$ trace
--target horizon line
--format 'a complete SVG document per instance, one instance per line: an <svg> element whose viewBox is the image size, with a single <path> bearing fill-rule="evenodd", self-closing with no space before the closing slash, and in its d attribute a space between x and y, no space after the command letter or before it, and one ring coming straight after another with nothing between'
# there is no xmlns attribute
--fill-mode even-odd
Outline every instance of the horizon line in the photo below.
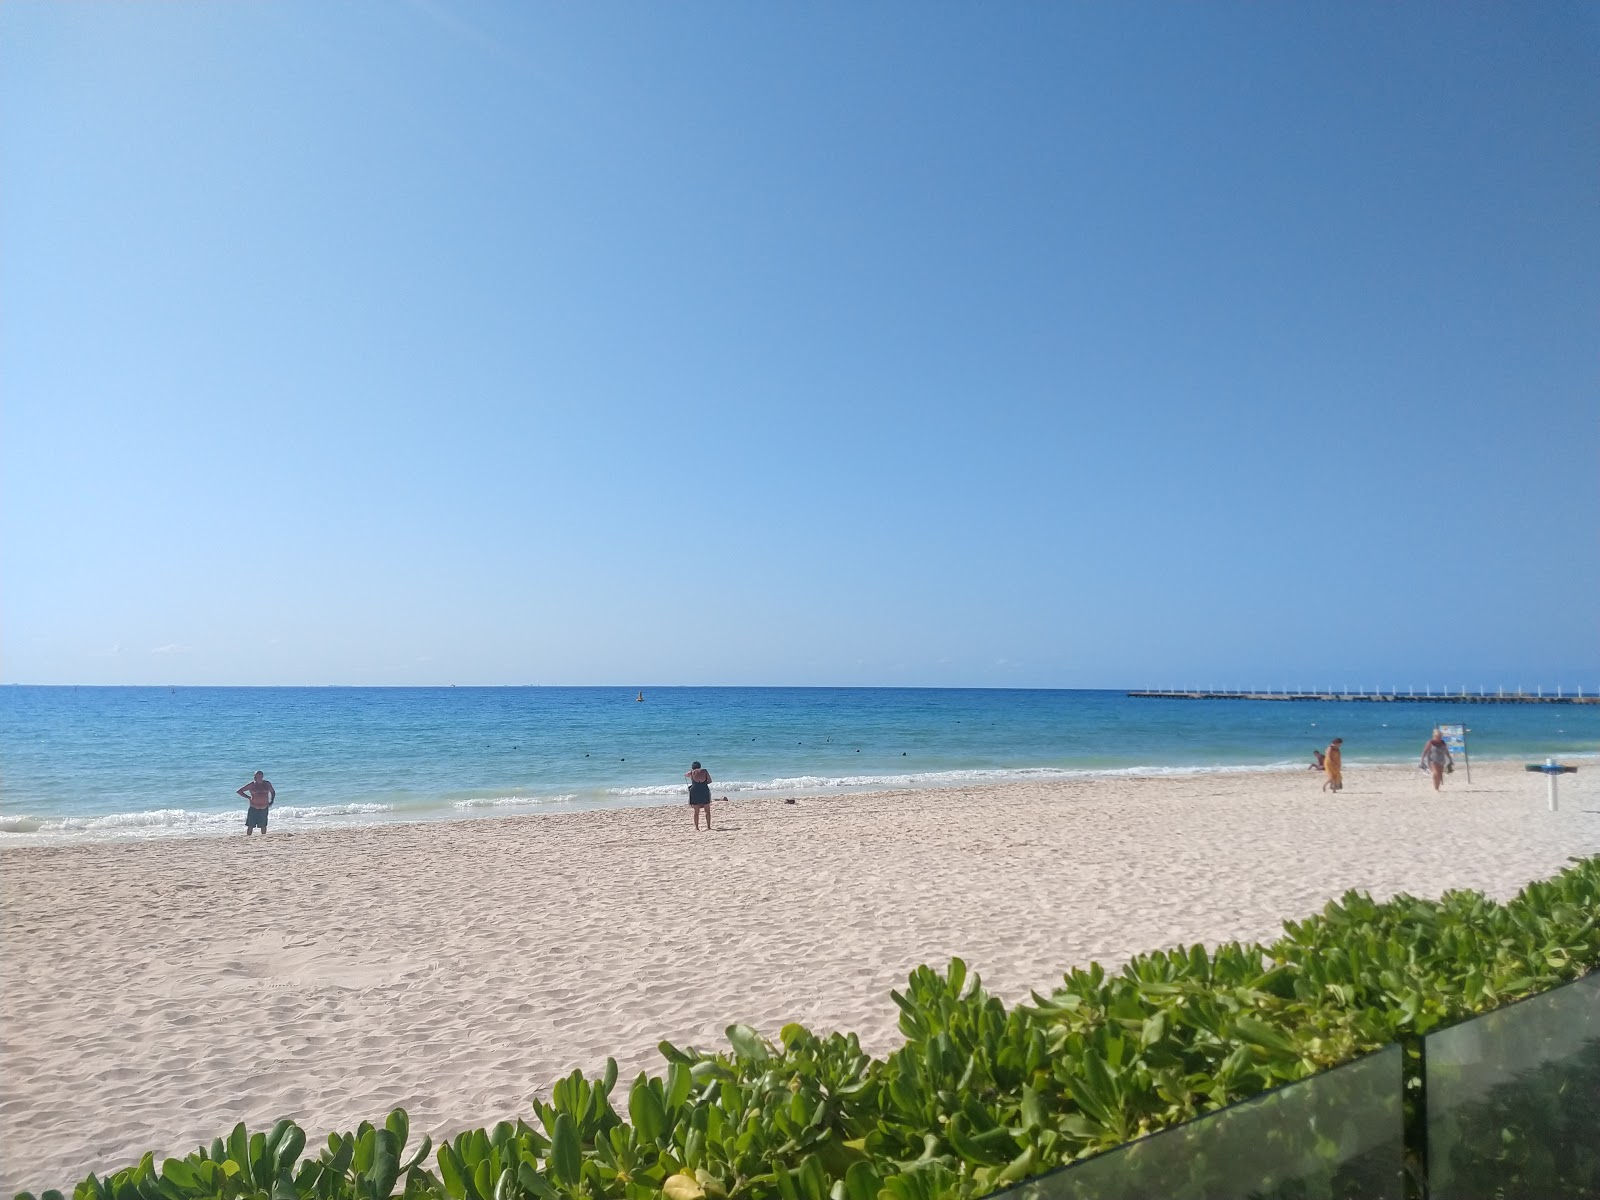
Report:
<svg viewBox="0 0 1600 1200"><path fill-rule="evenodd" d="M1001 685L969 684L853 684L601 683L103 683L42 683L22 681L0 681L0 687L184 690L296 690L321 689L372 690L500 690L542 688L648 691L700 689L789 690L906 690L1065 691L1192 694L1363 695L1431 695L1443 699L1465 695L1490 695L1502 692L1530 694L1539 691L1600 694L1600 684L1535 684L1466 686L1462 685L1388 687L1338 686L1305 688L1276 686L1245 687Z"/></svg>

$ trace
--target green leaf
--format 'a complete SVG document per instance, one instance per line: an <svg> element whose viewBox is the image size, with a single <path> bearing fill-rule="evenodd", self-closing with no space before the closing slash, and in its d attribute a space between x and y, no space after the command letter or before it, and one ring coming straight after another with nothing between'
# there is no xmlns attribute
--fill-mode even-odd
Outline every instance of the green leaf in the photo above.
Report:
<svg viewBox="0 0 1600 1200"><path fill-rule="evenodd" d="M667 1118L662 1099L645 1074L641 1073L637 1078L629 1094L629 1112L632 1125L643 1142L656 1143L666 1128Z"/></svg>
<svg viewBox="0 0 1600 1200"><path fill-rule="evenodd" d="M403 1107L397 1107L389 1113L385 1121L385 1128L395 1137L397 1154L404 1147L408 1139L409 1131L409 1120L408 1115Z"/></svg>
<svg viewBox="0 0 1600 1200"><path fill-rule="evenodd" d="M381 1200L390 1196L400 1173L398 1160L394 1150L394 1143L392 1138L385 1140L376 1151L373 1165L368 1175L368 1180L373 1196Z"/></svg>
<svg viewBox="0 0 1600 1200"><path fill-rule="evenodd" d="M400 1139L396 1138L386 1127L381 1130L373 1130L373 1161L378 1160L379 1155L387 1154L391 1158L400 1158Z"/></svg>
<svg viewBox="0 0 1600 1200"><path fill-rule="evenodd" d="M998 1165L1006 1161L1003 1155L995 1152L979 1141L969 1136L966 1129L965 1118L960 1114L951 1117L945 1129L945 1137L956 1154L971 1164L981 1164Z"/></svg>
<svg viewBox="0 0 1600 1200"><path fill-rule="evenodd" d="M843 1182L844 1186L845 1200L877 1200L878 1193L882 1185L878 1172L870 1162L858 1161L852 1165L846 1173Z"/></svg>
<svg viewBox="0 0 1600 1200"><path fill-rule="evenodd" d="M999 1173L993 1180L994 1186L999 1187L1025 1179L1034 1172L1035 1154L1035 1147L1029 1146Z"/></svg>
<svg viewBox="0 0 1600 1200"><path fill-rule="evenodd" d="M827 1131L815 1152L830 1176L841 1178L847 1175L850 1168L862 1162L866 1157L861 1145L839 1140L831 1131Z"/></svg>
<svg viewBox="0 0 1600 1200"><path fill-rule="evenodd" d="M511 1122L501 1121L496 1124L489 1134L489 1142L492 1147L498 1150L504 1151L506 1147L516 1139L516 1128Z"/></svg>
<svg viewBox="0 0 1600 1200"><path fill-rule="evenodd" d="M692 1086L692 1074L686 1063L674 1062L669 1067L666 1084L665 1104L669 1114L681 1106L687 1098Z"/></svg>
<svg viewBox="0 0 1600 1200"><path fill-rule="evenodd" d="M561 1113L557 1116L553 1133L550 1160L554 1175L564 1184L575 1186L579 1182L581 1166L581 1150L575 1125L569 1113Z"/></svg>
<svg viewBox="0 0 1600 1200"><path fill-rule="evenodd" d="M194 1168L181 1160L169 1158L162 1163L161 1176L182 1190L192 1190L197 1188L199 1184Z"/></svg>
<svg viewBox="0 0 1600 1200"><path fill-rule="evenodd" d="M267 1154L266 1136L258 1132L250 1136L248 1148L250 1176L257 1187L264 1190L270 1187L272 1178L271 1167Z"/></svg>
<svg viewBox="0 0 1600 1200"><path fill-rule="evenodd" d="M1065 1080L1069 1091L1080 1108L1099 1125L1109 1128L1116 1128L1119 1124L1109 1093L1098 1085L1098 1080L1089 1076L1087 1070L1083 1075L1070 1073ZM1084 1054L1085 1065L1091 1061L1098 1063L1098 1058L1091 1050ZM1100 1079L1104 1076L1103 1065L1100 1072Z"/></svg>
<svg viewBox="0 0 1600 1200"><path fill-rule="evenodd" d="M691 1172L700 1167L703 1161L706 1137L703 1129L692 1129L685 1140L683 1158L684 1164Z"/></svg>
<svg viewBox="0 0 1600 1200"><path fill-rule="evenodd" d="M808 1200L828 1200L829 1181L817 1155L807 1155L795 1176Z"/></svg>
<svg viewBox="0 0 1600 1200"><path fill-rule="evenodd" d="M356 1146L355 1138L349 1135L339 1136L330 1134L330 1144L332 1154L327 1166L327 1172L334 1176L344 1176L353 1163Z"/></svg>
<svg viewBox="0 0 1600 1200"><path fill-rule="evenodd" d="M1239 1016L1234 1023L1234 1031L1249 1044L1281 1053L1298 1054L1299 1048L1295 1041L1280 1031L1259 1020L1246 1016Z"/></svg>
<svg viewBox="0 0 1600 1200"><path fill-rule="evenodd" d="M418 1147L407 1161L402 1164L401 1171L407 1172L417 1167L426 1160L432 1147L431 1136L426 1134L421 1137Z"/></svg>
<svg viewBox="0 0 1600 1200"><path fill-rule="evenodd" d="M740 1059L759 1064L769 1061L770 1055L764 1042L756 1030L744 1024L734 1024L727 1027L726 1035L736 1054Z"/></svg>
<svg viewBox="0 0 1600 1200"><path fill-rule="evenodd" d="M517 1169L517 1181L524 1191L542 1200L554 1200L559 1194L544 1176L535 1170L530 1164L523 1162Z"/></svg>
<svg viewBox="0 0 1600 1200"><path fill-rule="evenodd" d="M291 1123L279 1140L274 1158L274 1164L277 1170L292 1169L297 1163L304 1149L306 1138L304 1131L297 1125Z"/></svg>
<svg viewBox="0 0 1600 1200"><path fill-rule="evenodd" d="M1022 1124L1025 1129L1044 1127L1046 1123L1044 1107L1037 1089L1025 1085L1022 1090L1020 1113Z"/></svg>
<svg viewBox="0 0 1600 1200"><path fill-rule="evenodd" d="M670 1063L681 1062L688 1063L690 1060L689 1056L669 1042L664 1040L658 1043L658 1050Z"/></svg>
<svg viewBox="0 0 1600 1200"><path fill-rule="evenodd" d="M265 1137L264 1148L266 1157L275 1161L277 1148L282 1139L293 1125L292 1121L285 1119L280 1119L272 1127Z"/></svg>
<svg viewBox="0 0 1600 1200"><path fill-rule="evenodd" d="M466 1200L470 1195L464 1165L450 1143L446 1141L441 1143L438 1149L437 1160L440 1170L440 1176L448 1194L458 1200Z"/></svg>

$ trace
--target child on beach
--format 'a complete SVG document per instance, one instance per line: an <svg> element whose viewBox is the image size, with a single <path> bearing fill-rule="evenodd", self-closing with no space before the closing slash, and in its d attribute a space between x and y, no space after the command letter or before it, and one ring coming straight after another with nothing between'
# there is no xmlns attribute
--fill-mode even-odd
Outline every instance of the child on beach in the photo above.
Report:
<svg viewBox="0 0 1600 1200"><path fill-rule="evenodd" d="M252 780L238 789L236 794L249 800L246 819L246 837L255 829L259 827L264 837L267 832L268 810L275 799L275 790L271 782L265 779L262 772L258 770L254 774Z"/></svg>

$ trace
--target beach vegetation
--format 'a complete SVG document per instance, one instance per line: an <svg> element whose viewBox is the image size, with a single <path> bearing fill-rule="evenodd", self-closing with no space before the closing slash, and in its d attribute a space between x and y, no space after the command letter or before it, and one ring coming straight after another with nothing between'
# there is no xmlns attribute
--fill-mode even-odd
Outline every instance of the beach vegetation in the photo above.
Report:
<svg viewBox="0 0 1600 1200"><path fill-rule="evenodd" d="M574 1071L523 1117L443 1139L411 1141L405 1111L338 1135L307 1156L305 1132L290 1120L253 1134L243 1125L182 1159L144 1159L103 1179L91 1174L71 1191L76 1200L502 1200L969 1200L1396 1044L1402 1048L1407 1152L1413 1187L1422 1194L1422 1035L1600 970L1600 862L1598 855L1527 887L1506 904L1467 890L1430 901L1403 895L1381 902L1353 891L1306 920L1288 922L1275 942L1174 947L1137 956L1116 972L1094 965L1068 971L1057 988L1007 1007L957 958L942 971L920 966L893 997L905 1043L881 1059L864 1053L857 1036L785 1025L773 1042L746 1025L729 1026L725 1049L702 1050L661 1043L665 1072L639 1075L621 1097L613 1059L595 1079ZM1522 1102L1513 1087L1493 1093L1495 1109L1462 1118L1486 1124L1483 1145L1504 1148L1497 1170L1517 1170L1517 1135L1505 1112Z"/></svg>

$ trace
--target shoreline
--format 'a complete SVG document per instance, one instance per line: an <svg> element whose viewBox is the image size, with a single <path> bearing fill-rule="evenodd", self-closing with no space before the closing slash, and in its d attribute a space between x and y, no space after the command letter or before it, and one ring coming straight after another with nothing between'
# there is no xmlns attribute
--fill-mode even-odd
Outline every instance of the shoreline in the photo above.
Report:
<svg viewBox="0 0 1600 1200"><path fill-rule="evenodd" d="M1245 771L847 793L787 803L770 795L714 806L715 834L695 834L685 804L333 828L269 840L207 837L0 848L0 918L8 951L0 968L0 1181L14 1190L68 1186L87 1173L188 1149L244 1119L253 1127L292 1116L315 1138L405 1105L418 1132L445 1133L526 1113L526 1099L575 1067L594 1073L614 1054L624 1077L661 1067L656 1042L717 1046L727 1023L745 1021L771 1037L785 1021L860 1033L866 1050L880 1055L899 1041L889 994L915 966L961 955L1007 1003L1050 988L1065 969L1181 943L1263 939L1349 889L1428 896L1467 886L1503 899L1577 855L1600 852L1600 770L1565 777L1561 812L1546 812L1544 782L1513 763L1476 761L1470 787L1459 768L1438 796L1414 767L1349 765L1345 793L1328 796L1312 771Z"/></svg>
<svg viewBox="0 0 1600 1200"><path fill-rule="evenodd" d="M959 769L837 779L813 776L759 781L738 780L714 784L712 790L729 792L731 806L791 797L804 803L897 793L928 794L1017 786L1048 786L1117 779L1190 779L1238 774L1295 777L1313 775L1305 763L1282 762L1185 765L1160 764L1108 767L1032 767ZM284 804L273 812L279 838L348 830L572 816L577 814L682 807L682 788L665 784L657 789L619 788L594 799L560 792L546 797L492 796L424 801L407 806L356 799L322 805ZM225 839L241 835L245 812L242 805L218 810L163 808L62 818L0 815L0 851ZM1349 758L1345 769L1358 771L1405 769L1405 760ZM1525 763L1523 756L1474 759L1480 770ZM1563 761L1600 760L1600 751L1563 754ZM86 823L91 830L47 828L62 820Z"/></svg>

